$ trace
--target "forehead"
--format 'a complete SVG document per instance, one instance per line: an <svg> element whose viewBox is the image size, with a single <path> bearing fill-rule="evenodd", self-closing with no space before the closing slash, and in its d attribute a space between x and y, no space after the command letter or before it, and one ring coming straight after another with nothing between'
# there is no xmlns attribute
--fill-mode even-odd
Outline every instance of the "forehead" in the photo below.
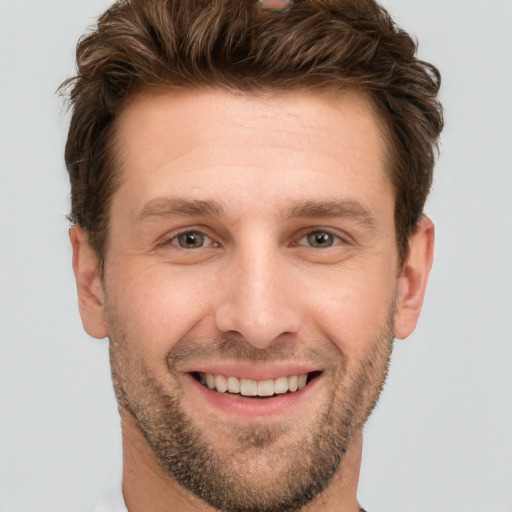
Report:
<svg viewBox="0 0 512 512"><path fill-rule="evenodd" d="M314 185L321 181L326 190L339 184L345 187L363 190L372 184L388 187L384 170L385 154L380 124L368 97L362 93L346 92L342 94L314 93L302 91L245 94L214 90L149 91L134 98L117 121L116 158L121 170L121 186L146 199L187 190L199 199L205 195L222 195L226 187L238 187L237 199L241 201L248 195L275 193L277 202L282 199L283 189L296 193L298 200L307 199L308 191L319 189Z"/></svg>
<svg viewBox="0 0 512 512"><path fill-rule="evenodd" d="M307 90L273 91L258 93L248 93L210 89L182 89L174 90L150 89L134 96L117 120L117 131L124 143L136 144L145 130L164 128L167 133L171 127L169 122L172 118L180 124L174 126L174 140L177 145L190 135L191 130L198 143L206 138L213 139L212 135L257 138L267 139L268 144L277 144L276 136L302 131L302 137L312 137L315 144L323 143L329 146L334 142L338 145L347 128L351 131L356 130L358 135L376 135L380 140L384 127L373 106L370 94L353 90L335 92L326 90L315 92ZM267 124L273 130L254 134L253 129ZM319 127L325 128L321 133L316 132ZM164 133L161 142L166 142Z"/></svg>

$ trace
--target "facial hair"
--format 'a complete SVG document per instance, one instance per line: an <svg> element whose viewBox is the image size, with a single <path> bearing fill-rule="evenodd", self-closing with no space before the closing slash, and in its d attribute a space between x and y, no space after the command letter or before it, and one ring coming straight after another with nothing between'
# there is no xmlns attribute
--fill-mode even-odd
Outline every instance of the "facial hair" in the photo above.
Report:
<svg viewBox="0 0 512 512"><path fill-rule="evenodd" d="M179 385L172 394L161 385L137 353L137 344L124 330L113 308L108 308L111 368L115 393L119 406L131 414L164 471L183 487L216 509L225 512L281 512L302 510L328 487L333 477L342 467L345 454L354 436L360 431L377 402L387 375L392 347L395 308L393 303L388 316L370 348L355 368L347 368L339 351L331 351L330 360L336 352L338 359L335 364L346 369L337 372L330 398L315 419L305 418L302 439L291 444L287 440L290 424L269 425L254 423L242 428L238 426L223 432L234 448L228 452L217 450L207 439L205 433L183 409L183 391ZM246 361L290 359L290 352L276 348L265 351L257 350L239 340L227 338L210 342L188 340L178 343L168 359L169 372L177 378L181 363L194 358L196 353L207 360L206 352L224 360ZM262 474L268 475L262 484Z"/></svg>

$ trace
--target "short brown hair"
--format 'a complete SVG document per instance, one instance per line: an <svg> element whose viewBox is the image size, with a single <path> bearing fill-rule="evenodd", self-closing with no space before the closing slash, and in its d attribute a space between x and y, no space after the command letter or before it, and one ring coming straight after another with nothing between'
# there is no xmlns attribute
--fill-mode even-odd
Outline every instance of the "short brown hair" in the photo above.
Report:
<svg viewBox="0 0 512 512"><path fill-rule="evenodd" d="M442 109L437 97L441 77L435 67L416 58L416 44L407 33L396 26L387 12L373 0L297 0L295 6L285 14L269 14L258 7L255 0L118 0L102 15L93 30L80 40L77 46L77 75L64 83L62 87L69 88L72 116L65 153L65 159L71 182L71 221L85 227L89 233L89 241L103 264L107 243L110 200L119 180L111 147L115 136L114 122L131 98L142 89L157 87L176 88L216 87L255 93L266 90L305 89L326 89L335 91L354 88L368 93L384 126L387 142L388 168L395 195L395 221L399 256L403 262L408 254L408 240L421 216L431 185L439 135L443 125Z"/></svg>

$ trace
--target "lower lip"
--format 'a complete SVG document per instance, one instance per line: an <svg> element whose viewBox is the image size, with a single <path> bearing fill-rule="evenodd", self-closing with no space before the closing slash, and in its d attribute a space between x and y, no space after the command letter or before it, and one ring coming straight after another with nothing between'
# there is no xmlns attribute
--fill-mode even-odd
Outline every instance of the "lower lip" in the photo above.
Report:
<svg viewBox="0 0 512 512"><path fill-rule="evenodd" d="M192 387L193 391L199 394L201 400L205 402L206 406L222 413L243 418L258 418L274 417L288 415L307 402L312 399L312 395L318 388L321 384L322 379L321 375L317 376L302 389L292 393L288 393L267 398L258 398L246 397L239 394L221 393L210 389L203 385L188 373L187 377Z"/></svg>

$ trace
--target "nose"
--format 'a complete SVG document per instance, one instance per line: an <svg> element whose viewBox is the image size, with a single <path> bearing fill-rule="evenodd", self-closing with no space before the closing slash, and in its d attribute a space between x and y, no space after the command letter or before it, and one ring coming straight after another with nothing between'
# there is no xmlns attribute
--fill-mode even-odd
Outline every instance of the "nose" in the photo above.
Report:
<svg viewBox="0 0 512 512"><path fill-rule="evenodd" d="M215 317L217 328L226 335L242 339L257 349L266 349L279 338L286 334L290 335L297 334L301 325L301 316L297 303L293 280L287 269L287 264L279 254L253 252L249 254L239 254L226 269L222 298L216 309Z"/></svg>

